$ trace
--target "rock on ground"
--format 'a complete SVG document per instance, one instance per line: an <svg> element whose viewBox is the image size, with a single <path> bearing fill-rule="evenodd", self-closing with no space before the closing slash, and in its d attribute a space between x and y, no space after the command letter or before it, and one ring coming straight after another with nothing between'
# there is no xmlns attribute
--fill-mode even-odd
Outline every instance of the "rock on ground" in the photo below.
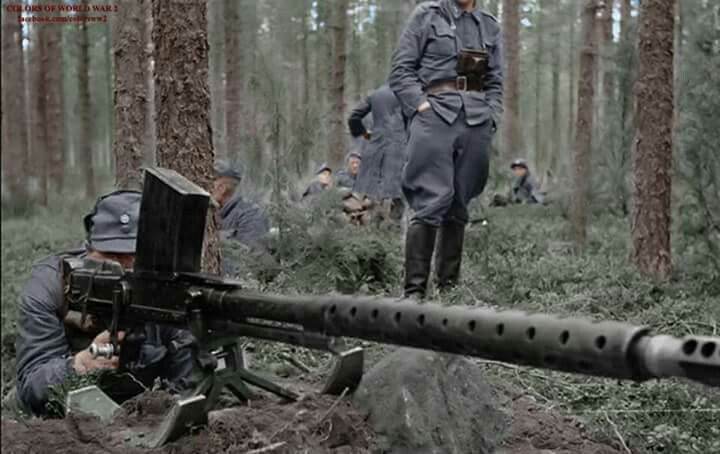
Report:
<svg viewBox="0 0 720 454"><path fill-rule="evenodd" d="M355 405L369 413L369 423L377 435L380 448L389 453L466 453L481 454L493 452L509 426L510 416L499 408L493 387L487 383L479 366L462 357L406 348L401 348L390 354L366 373L354 399Z"/></svg>

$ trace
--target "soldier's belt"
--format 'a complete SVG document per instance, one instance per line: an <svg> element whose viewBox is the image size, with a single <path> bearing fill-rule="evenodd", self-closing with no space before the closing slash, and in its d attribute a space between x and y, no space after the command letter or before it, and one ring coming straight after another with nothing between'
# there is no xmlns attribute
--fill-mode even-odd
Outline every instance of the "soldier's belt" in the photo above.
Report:
<svg viewBox="0 0 720 454"><path fill-rule="evenodd" d="M477 91L479 92L483 90L482 81L475 78L463 76L459 76L455 79L446 80L431 82L425 90L428 95L434 95L445 92L452 91Z"/></svg>

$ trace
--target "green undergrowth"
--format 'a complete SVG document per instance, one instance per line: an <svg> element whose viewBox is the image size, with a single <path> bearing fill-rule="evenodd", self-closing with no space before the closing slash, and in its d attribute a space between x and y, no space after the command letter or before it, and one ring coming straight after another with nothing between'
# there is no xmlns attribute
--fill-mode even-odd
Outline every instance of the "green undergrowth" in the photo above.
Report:
<svg viewBox="0 0 720 454"><path fill-rule="evenodd" d="M658 332L679 335L691 334L710 335L720 333L720 271L706 255L702 240L679 228L674 234L674 273L667 282L658 282L637 274L627 263L629 232L626 220L597 212L590 225L588 246L582 254L573 253L568 222L560 206L476 210L472 219L487 219L468 228L461 286L444 296L432 291L432 298L444 305L461 304L618 320L651 327ZM234 243L224 243L224 255L233 275L249 289L288 294L360 293L399 296L402 276L403 249L400 228L371 226L365 227L348 226L338 218L337 198L327 193L306 206L281 205L270 209L277 231L259 252ZM603 438L625 443L634 453L701 453L720 452L720 393L702 386L676 380L638 384L510 366L485 365L490 378L518 387L546 407L582 418ZM92 203L78 201L61 209L35 211L27 218L2 220L2 253L3 395L12 382L17 297L32 262L56 251L78 244L82 236L81 217ZM290 353L310 368L321 367L326 358L277 345L253 341L257 365L279 364Z"/></svg>

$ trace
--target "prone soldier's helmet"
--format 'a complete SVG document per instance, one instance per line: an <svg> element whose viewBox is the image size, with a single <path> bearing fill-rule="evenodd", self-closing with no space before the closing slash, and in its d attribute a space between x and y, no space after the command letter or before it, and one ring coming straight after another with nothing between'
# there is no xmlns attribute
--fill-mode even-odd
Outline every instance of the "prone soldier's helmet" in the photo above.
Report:
<svg viewBox="0 0 720 454"><path fill-rule="evenodd" d="M332 173L332 170L327 163L324 162L318 166L315 171L315 175L319 175L321 173L325 171L328 171Z"/></svg>
<svg viewBox="0 0 720 454"><path fill-rule="evenodd" d="M511 170L517 167L521 167L527 169L525 170L529 170L527 162L523 159L515 159L517 160L513 160L510 166Z"/></svg>
<svg viewBox="0 0 720 454"><path fill-rule="evenodd" d="M99 198L91 212L84 217L84 223L86 234L86 243L90 248L102 252L124 254L135 254L140 210L141 192L129 190L119 190L106 195Z"/></svg>

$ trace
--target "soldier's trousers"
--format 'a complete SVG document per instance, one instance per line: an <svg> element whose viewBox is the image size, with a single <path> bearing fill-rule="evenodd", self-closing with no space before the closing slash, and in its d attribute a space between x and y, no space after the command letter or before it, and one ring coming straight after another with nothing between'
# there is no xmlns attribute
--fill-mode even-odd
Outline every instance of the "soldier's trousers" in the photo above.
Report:
<svg viewBox="0 0 720 454"><path fill-rule="evenodd" d="M407 147L408 160L403 173L403 190L409 205L415 211L411 221L437 226L450 222L467 223L469 219L468 206L470 201L481 193L487 183L489 164L489 149L494 132L490 121L474 126L467 125L463 110L451 126L431 109L416 113L409 126L409 139Z"/></svg>

